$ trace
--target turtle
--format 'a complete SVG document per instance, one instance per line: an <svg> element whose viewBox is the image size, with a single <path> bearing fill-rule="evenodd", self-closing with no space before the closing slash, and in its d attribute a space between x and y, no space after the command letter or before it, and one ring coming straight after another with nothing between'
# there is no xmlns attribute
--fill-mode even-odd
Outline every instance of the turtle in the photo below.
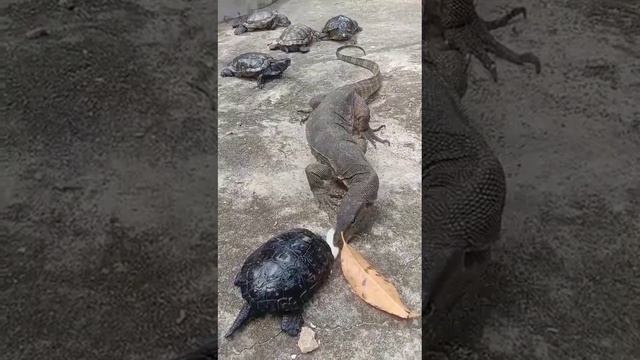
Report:
<svg viewBox="0 0 640 360"><path fill-rule="evenodd" d="M324 26L319 37L322 40L326 40L345 41L349 40L357 33L363 30L355 20L343 15L338 15L328 20Z"/></svg>
<svg viewBox="0 0 640 360"><path fill-rule="evenodd" d="M320 33L305 25L301 24L293 24L284 29L282 33L278 39L269 44L269 50L275 50L280 49L288 53L298 51L304 53L308 52L310 44L319 37Z"/></svg>
<svg viewBox="0 0 640 360"><path fill-rule="evenodd" d="M281 14L276 10L258 10L246 17L239 17L240 21L233 22L232 25L235 29L233 34L238 35L247 32L259 30L273 30L279 27L286 27L291 24L290 20L285 15Z"/></svg>
<svg viewBox="0 0 640 360"><path fill-rule="evenodd" d="M268 314L282 314L281 329L292 337L298 335L304 322L302 314L304 305L328 278L334 261L339 251L332 241L333 236L324 238L305 228L294 228L274 236L255 250L248 256L234 280L234 285L240 288L245 303L224 338L229 338L250 319Z"/></svg>
<svg viewBox="0 0 640 360"><path fill-rule="evenodd" d="M257 78L258 88L263 88L265 82L267 78L279 77L289 66L291 62L291 58L275 58L267 54L258 52L249 52L236 56L221 72L221 77L238 77Z"/></svg>

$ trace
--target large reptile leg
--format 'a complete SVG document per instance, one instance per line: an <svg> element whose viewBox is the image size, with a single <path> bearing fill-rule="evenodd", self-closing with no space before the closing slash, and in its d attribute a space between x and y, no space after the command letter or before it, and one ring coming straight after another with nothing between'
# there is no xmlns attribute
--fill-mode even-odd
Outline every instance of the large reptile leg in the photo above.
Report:
<svg viewBox="0 0 640 360"><path fill-rule="evenodd" d="M313 96L309 102L309 108L303 109L297 109L297 112L303 114L302 118L300 122L302 124L307 121L308 118L310 114L322 101L326 95L327 94L320 94L320 95Z"/></svg>
<svg viewBox="0 0 640 360"><path fill-rule="evenodd" d="M330 166L319 163L311 163L305 169L305 173L311 190L322 209L330 214L336 212L336 210L340 204L340 199L339 194L335 194L335 186L331 186L334 181L335 177L333 170Z"/></svg>
<svg viewBox="0 0 640 360"><path fill-rule="evenodd" d="M467 23L458 27L452 27L444 30L444 36L448 44L466 54L471 54L478 58L485 68L490 71L493 79L497 82L497 69L494 61L489 57L488 53L492 53L499 57L516 64L521 65L528 63L535 65L536 73L540 73L541 65L539 59L533 54L529 52L520 54L516 53L500 43L491 35L489 31L501 27L506 26L511 19L520 14L526 15L526 10L523 8L515 8L504 16L492 21L486 21L482 19L476 14L474 9L472 15ZM465 6L474 6L469 0Z"/></svg>
<svg viewBox="0 0 640 360"><path fill-rule="evenodd" d="M353 139L360 148L362 151L362 152L366 154L367 149L368 145L368 141L364 137L358 136L354 136Z"/></svg>
<svg viewBox="0 0 640 360"><path fill-rule="evenodd" d="M391 145L389 141L378 137L374 133L386 127L382 125L375 129L371 129L369 125L370 119L370 111L365 99L357 95L354 98L353 116L354 120L353 127L354 134L368 140L376 148L375 141L389 145Z"/></svg>

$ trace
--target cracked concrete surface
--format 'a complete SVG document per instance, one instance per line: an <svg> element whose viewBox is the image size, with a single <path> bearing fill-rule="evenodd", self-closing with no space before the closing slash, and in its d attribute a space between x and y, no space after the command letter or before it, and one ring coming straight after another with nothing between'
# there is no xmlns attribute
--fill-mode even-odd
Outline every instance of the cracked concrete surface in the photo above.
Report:
<svg viewBox="0 0 640 360"><path fill-rule="evenodd" d="M334 52L340 44L333 42L317 42L307 54L268 51L267 43L279 36L283 29L234 35L229 24L221 23L218 28L219 44L219 69L240 53L252 51L266 52L278 57L289 56L293 62L282 78L268 82L263 90L257 90L255 81L233 78L219 78L219 325L220 359L290 359L292 354L299 354L297 339L280 332L280 318L271 316L252 320L230 340L222 338L243 304L239 290L232 285L233 278L248 254L276 233L298 226L323 234L334 224L319 209L308 188L303 168L313 160L295 109L306 106L312 96L371 75L368 71L337 60ZM353 244L356 248L398 287L402 297L411 308L419 310L421 303L421 238L420 112L421 66L421 31L420 4L415 1L354 1L329 3L317 0L279 2L273 5L294 22L300 22L319 30L330 17L340 14L354 17L365 30L358 35L358 44L367 50L367 58L378 62L384 77L382 87L370 106L373 114L372 127L387 124L379 136L391 140L391 146L378 145L378 149L369 148L367 157L380 176L379 213L371 233ZM302 357L312 359L421 359L421 325L419 320L400 320L370 307L351 292L336 262L329 280L313 298L305 310L306 325L313 324L320 348Z"/></svg>

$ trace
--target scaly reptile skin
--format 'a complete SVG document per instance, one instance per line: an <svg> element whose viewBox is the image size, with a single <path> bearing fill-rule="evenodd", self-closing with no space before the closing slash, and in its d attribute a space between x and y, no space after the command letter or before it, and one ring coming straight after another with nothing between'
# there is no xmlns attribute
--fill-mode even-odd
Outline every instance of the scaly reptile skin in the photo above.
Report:
<svg viewBox="0 0 640 360"><path fill-rule="evenodd" d="M353 236L365 230L371 223L379 185L378 175L365 157L367 139L375 146L375 141L389 143L372 134L383 127L373 130L369 127L370 113L366 100L380 88L382 78L377 64L369 60L352 57L340 54L341 50L348 47L363 48L353 45L346 45L337 49L336 54L337 58L346 62L369 69L374 75L370 78L338 88L326 94L314 97L310 102L312 110L307 119L305 129L307 141L317 162L307 166L305 170L310 188L323 209L331 214L337 209L334 245L341 246L341 231L349 242Z"/></svg>
<svg viewBox="0 0 640 360"><path fill-rule="evenodd" d="M476 14L471 2L467 0L443 0L423 3L426 19L424 35L423 84L423 309L425 313L442 310L447 311L465 294L476 290L480 279L490 260L492 244L499 239L506 193L506 181L503 167L480 133L476 130L463 110L460 100L466 91L468 55L478 55L485 51L483 43L474 41L478 39L487 39L488 29L476 26L481 22L485 24L504 25L516 14L525 10L516 10L493 22L484 22ZM453 29L470 41L464 42L474 49L452 46L447 36Z"/></svg>
<svg viewBox="0 0 640 360"><path fill-rule="evenodd" d="M505 175L502 166L479 132L475 130L461 108L458 96L453 88L447 84L434 63L424 62L423 67L423 164L423 302L429 310L447 310L474 285L488 263L492 243L498 240L506 191Z"/></svg>
<svg viewBox="0 0 640 360"><path fill-rule="evenodd" d="M477 14L472 0L428 0L426 6L425 13L431 23L441 28L442 34L448 46L461 52L465 55L469 54L478 58L486 69L490 71L493 79L497 81L497 70L495 62L489 57L488 52L492 53L499 57L520 65L527 63L534 65L536 73L540 73L541 67L539 59L533 54L529 52L518 54L500 43L490 34L489 30L494 30L507 25L511 19L519 15L526 17L526 9L522 7L514 8L502 17L491 21L482 20Z"/></svg>

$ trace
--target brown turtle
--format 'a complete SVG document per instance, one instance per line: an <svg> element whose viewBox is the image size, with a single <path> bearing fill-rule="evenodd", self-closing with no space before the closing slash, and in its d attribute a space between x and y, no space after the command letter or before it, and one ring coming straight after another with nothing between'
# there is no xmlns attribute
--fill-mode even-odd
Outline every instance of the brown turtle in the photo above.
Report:
<svg viewBox="0 0 640 360"><path fill-rule="evenodd" d="M234 34L238 35L248 31L267 30L273 30L280 26L281 27L285 27L291 24L290 20L284 15L279 13L275 10L259 10L254 12L244 19L241 17L239 22L231 24L235 27Z"/></svg>
<svg viewBox="0 0 640 360"><path fill-rule="evenodd" d="M318 39L320 34L319 32L314 30L308 26L301 24L292 24L284 30L278 39L269 44L269 50L275 50L280 49L287 53L298 51L304 53L309 52L309 47L313 41Z"/></svg>

